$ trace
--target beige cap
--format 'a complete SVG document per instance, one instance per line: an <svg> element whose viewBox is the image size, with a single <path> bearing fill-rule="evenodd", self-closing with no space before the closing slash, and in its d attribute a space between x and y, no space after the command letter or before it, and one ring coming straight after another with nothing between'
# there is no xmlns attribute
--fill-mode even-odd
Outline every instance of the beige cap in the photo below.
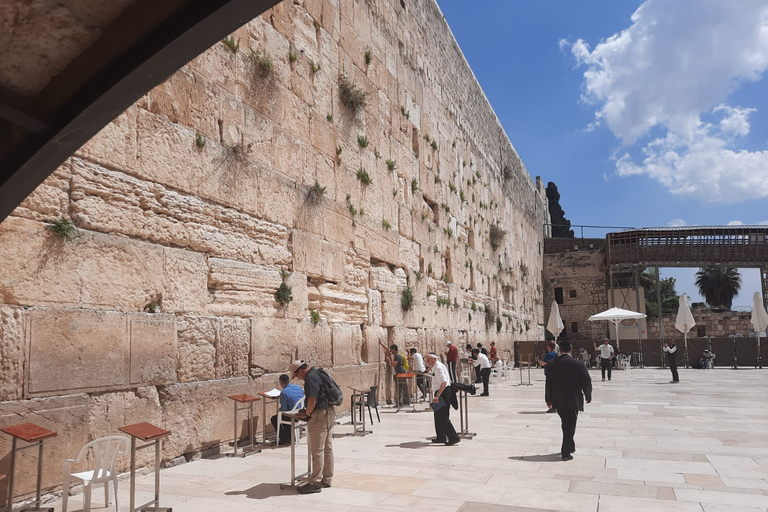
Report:
<svg viewBox="0 0 768 512"><path fill-rule="evenodd" d="M296 372L303 367L307 366L306 362L303 360L295 360L290 364L288 372L290 378L295 378L296 376Z"/></svg>

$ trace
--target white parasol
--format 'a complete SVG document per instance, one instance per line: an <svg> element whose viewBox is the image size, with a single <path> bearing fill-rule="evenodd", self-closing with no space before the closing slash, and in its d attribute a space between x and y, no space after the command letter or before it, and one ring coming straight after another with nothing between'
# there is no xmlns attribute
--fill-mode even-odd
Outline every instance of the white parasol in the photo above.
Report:
<svg viewBox="0 0 768 512"><path fill-rule="evenodd" d="M676 329L684 334L684 348L686 356L688 352L687 337L688 333L696 324L689 306L687 302L687 297L684 295L679 295L679 307L675 324Z"/></svg>
<svg viewBox="0 0 768 512"><path fill-rule="evenodd" d="M555 341L564 328L564 325L560 316L559 309L557 302L553 301L549 319L546 328L554 336Z"/></svg>
<svg viewBox="0 0 768 512"><path fill-rule="evenodd" d="M618 325L621 321L630 319L637 320L647 317L645 314L614 307L603 312L590 316L588 320L591 321L609 321L614 323L615 328L617 349L620 349Z"/></svg>
<svg viewBox="0 0 768 512"><path fill-rule="evenodd" d="M765 331L768 326L768 313L765 308L759 292L755 292L753 296L753 306L751 318L751 322L756 332L757 350L758 359L760 367L762 367L761 360L761 354L760 339L761 333Z"/></svg>

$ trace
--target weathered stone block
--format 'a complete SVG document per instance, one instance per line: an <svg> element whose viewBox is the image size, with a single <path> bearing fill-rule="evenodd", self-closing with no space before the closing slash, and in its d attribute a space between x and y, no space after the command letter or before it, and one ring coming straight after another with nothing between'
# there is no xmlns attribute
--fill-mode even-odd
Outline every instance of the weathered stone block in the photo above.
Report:
<svg viewBox="0 0 768 512"><path fill-rule="evenodd" d="M28 392L32 394L47 393L52 394L81 389L101 389L128 384L129 339L127 317L123 313L53 309L36 309L29 312L29 338L30 342Z"/></svg>
<svg viewBox="0 0 768 512"><path fill-rule="evenodd" d="M249 367L249 356L251 345L250 320L237 318L220 318L215 346L216 354L215 372L218 379L247 376Z"/></svg>
<svg viewBox="0 0 768 512"><path fill-rule="evenodd" d="M26 317L22 308L0 306L0 401L13 400L22 398L23 371L24 373L25 331Z"/></svg>
<svg viewBox="0 0 768 512"><path fill-rule="evenodd" d="M137 137L137 113L139 109L136 105L130 107L105 127L74 154L93 161L110 168L132 172L135 168L138 156Z"/></svg>
<svg viewBox="0 0 768 512"><path fill-rule="evenodd" d="M370 289L367 289L368 299L368 325L380 325L382 320L382 302L381 291Z"/></svg>
<svg viewBox="0 0 768 512"><path fill-rule="evenodd" d="M293 237L294 270L300 271L311 277L320 277L323 273L323 241L319 236L294 229Z"/></svg>
<svg viewBox="0 0 768 512"><path fill-rule="evenodd" d="M284 373L288 368L291 362L295 357L300 332L299 327L300 322L293 318L281 318L268 317L252 319L251 334L251 367L258 369L266 373Z"/></svg>
<svg viewBox="0 0 768 512"><path fill-rule="evenodd" d="M361 362L362 340L362 333L359 325L334 324L332 328L333 352L333 362L334 366L340 366L354 364L358 364Z"/></svg>
<svg viewBox="0 0 768 512"><path fill-rule="evenodd" d="M184 250L165 248L163 255L163 282L162 311L175 313L175 312L199 314L204 312L208 301L208 294L207 281L208 267L205 258L202 254Z"/></svg>
<svg viewBox="0 0 768 512"><path fill-rule="evenodd" d="M311 365L316 366L329 367L333 365L333 350L332 333L331 328L327 322L322 321L313 326L310 322L302 322L299 324L298 331L296 353L298 359L303 359ZM286 367L283 371L288 371Z"/></svg>
<svg viewBox="0 0 768 512"><path fill-rule="evenodd" d="M69 159L47 178L13 211L13 215L39 221L48 221L68 216L69 199L68 195L71 177Z"/></svg>
<svg viewBox="0 0 768 512"><path fill-rule="evenodd" d="M325 283L316 287L321 296L321 309L323 313L330 322L338 322L358 324L364 323L367 319L367 314L368 299L363 289L347 287L328 283Z"/></svg>
<svg viewBox="0 0 768 512"><path fill-rule="evenodd" d="M380 363L385 360L383 350L380 346L380 342L386 344L388 341L388 330L382 327L367 325L363 329L363 343L362 358L363 362L370 364L375 363Z"/></svg>
<svg viewBox="0 0 768 512"><path fill-rule="evenodd" d="M204 317L184 317L177 322L178 335L178 355L177 378L178 382L189 382L201 380L209 380L215 378L215 362L216 354L215 345L217 325L216 319Z"/></svg>
<svg viewBox="0 0 768 512"><path fill-rule="evenodd" d="M176 317L172 315L144 314L135 314L130 316L130 384L137 384L143 383L152 384L164 384L175 382L176 378L177 345L176 338Z"/></svg>

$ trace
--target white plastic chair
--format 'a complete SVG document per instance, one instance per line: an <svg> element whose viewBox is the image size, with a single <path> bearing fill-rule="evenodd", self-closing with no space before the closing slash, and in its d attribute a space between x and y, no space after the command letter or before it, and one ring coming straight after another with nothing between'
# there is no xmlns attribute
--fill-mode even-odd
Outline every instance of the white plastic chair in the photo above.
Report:
<svg viewBox="0 0 768 512"><path fill-rule="evenodd" d="M105 507L110 506L110 499L109 482L112 481L115 499L116 511L120 512L117 475L115 467L118 456L125 454L127 450L129 441L127 437L121 436L107 436L90 442L82 448L76 459L65 459L63 467L63 491L62 512L67 512L70 483L72 479L78 480L83 483L84 503L83 512L90 512L91 500L91 493L93 485L104 483L105 487ZM80 463L89 451L93 451L94 469L75 473L70 472L71 465Z"/></svg>
<svg viewBox="0 0 768 512"><path fill-rule="evenodd" d="M623 370L629 370L630 368L630 357L626 355L619 355L618 357L617 355L618 361L618 369Z"/></svg>
<svg viewBox="0 0 768 512"><path fill-rule="evenodd" d="M462 371L459 379L461 383L467 384L468 385L472 383L471 378L470 370L465 364L462 368Z"/></svg>
<svg viewBox="0 0 768 512"><path fill-rule="evenodd" d="M305 401L305 397L302 397L299 401L298 400L291 411L279 411L277 420L278 430L278 438L279 436L279 430L282 425L286 425L289 429L291 424L290 418L284 417L284 412L295 413L304 408ZM295 436L295 443L298 447L300 440L300 432L305 429L305 425L297 425Z"/></svg>

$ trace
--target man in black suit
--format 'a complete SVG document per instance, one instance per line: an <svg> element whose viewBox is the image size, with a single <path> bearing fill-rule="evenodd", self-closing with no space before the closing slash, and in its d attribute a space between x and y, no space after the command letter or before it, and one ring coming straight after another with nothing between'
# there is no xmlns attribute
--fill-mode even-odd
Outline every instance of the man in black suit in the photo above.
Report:
<svg viewBox="0 0 768 512"><path fill-rule="evenodd" d="M563 435L561 454L563 460L573 460L572 454L575 450L574 436L576 427L578 411L584 411L584 398L587 403L591 403L592 384L588 371L584 363L575 359L571 355L572 347L569 341L560 341L561 356L549 362L546 367L546 382L545 399L549 408L555 407L561 419Z"/></svg>

